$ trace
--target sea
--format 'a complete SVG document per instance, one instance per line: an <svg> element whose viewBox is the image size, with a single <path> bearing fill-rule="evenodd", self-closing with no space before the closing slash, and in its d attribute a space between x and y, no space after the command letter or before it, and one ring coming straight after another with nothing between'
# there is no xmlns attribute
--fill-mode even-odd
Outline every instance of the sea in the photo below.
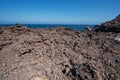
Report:
<svg viewBox="0 0 120 80"><path fill-rule="evenodd" d="M94 28L95 25L88 25L74 24L22 24L23 26L27 26L29 28L45 28L43 29L48 28L61 27L63 27L73 29L79 31L84 30L85 27L89 26L90 28ZM0 24L0 27L5 27L14 26L16 24Z"/></svg>

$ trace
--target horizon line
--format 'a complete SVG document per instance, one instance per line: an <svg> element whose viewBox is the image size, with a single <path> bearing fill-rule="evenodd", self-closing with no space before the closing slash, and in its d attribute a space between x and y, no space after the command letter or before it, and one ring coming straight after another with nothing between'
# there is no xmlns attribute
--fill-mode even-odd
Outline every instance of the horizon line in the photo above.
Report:
<svg viewBox="0 0 120 80"><path fill-rule="evenodd" d="M39 24L47 25L45 24L50 25L101 25L99 24L90 24L92 23L88 24L84 24L74 23L18 23L23 25L27 25L32 24L30 25L35 24L41 25ZM7 25L5 24L10 25L15 25L17 23L0 23L0 25Z"/></svg>

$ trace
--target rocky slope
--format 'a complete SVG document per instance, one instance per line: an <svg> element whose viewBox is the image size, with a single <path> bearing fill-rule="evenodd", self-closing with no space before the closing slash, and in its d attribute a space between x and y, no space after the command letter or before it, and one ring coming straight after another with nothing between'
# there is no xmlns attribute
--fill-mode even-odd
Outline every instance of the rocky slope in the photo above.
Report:
<svg viewBox="0 0 120 80"><path fill-rule="evenodd" d="M17 24L16 26L5 28L0 28L0 80L120 80L120 33L118 30L116 34L116 29L113 30L115 31L110 31L109 29L105 31L102 31L100 27L102 27L102 29L107 28L100 25L97 29L97 27L90 31L86 31L86 30L79 32L71 29L60 27L48 29L32 29L21 26Z"/></svg>
<svg viewBox="0 0 120 80"><path fill-rule="evenodd" d="M119 14L116 18L110 21L108 21L100 25L97 25L96 28L93 29L96 31L109 32L114 32L119 33L120 31L120 16Z"/></svg>

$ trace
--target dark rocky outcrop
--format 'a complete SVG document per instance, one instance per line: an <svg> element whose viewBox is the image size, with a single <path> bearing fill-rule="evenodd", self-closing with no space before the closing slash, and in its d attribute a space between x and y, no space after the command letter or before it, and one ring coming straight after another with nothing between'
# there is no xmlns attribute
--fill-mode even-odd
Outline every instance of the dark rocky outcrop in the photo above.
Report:
<svg viewBox="0 0 120 80"><path fill-rule="evenodd" d="M120 16L119 14L116 18L110 21L108 21L100 25L94 26L96 27L92 30L96 31L109 32L116 32L116 33L120 32Z"/></svg>
<svg viewBox="0 0 120 80"><path fill-rule="evenodd" d="M18 23L16 23L15 26L18 27L22 27L22 25Z"/></svg>
<svg viewBox="0 0 120 80"><path fill-rule="evenodd" d="M0 80L120 80L120 33L118 30L117 34L115 29L112 33L109 29L106 32L102 31L100 27L102 27L101 24L98 28L94 28L94 30L90 31L85 30L80 32L70 29L62 27L58 27L49 29L33 29L22 27L16 27L16 26L4 28L0 28Z"/></svg>

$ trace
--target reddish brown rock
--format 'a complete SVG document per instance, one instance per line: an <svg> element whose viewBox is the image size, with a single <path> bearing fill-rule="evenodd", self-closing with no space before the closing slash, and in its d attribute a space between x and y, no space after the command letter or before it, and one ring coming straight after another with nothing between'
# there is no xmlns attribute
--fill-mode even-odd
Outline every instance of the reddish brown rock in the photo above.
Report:
<svg viewBox="0 0 120 80"><path fill-rule="evenodd" d="M97 31L108 32L114 32L119 33L120 31L120 16L119 14L116 18L110 21L108 21L100 25L98 25L92 30L99 32Z"/></svg>
<svg viewBox="0 0 120 80"><path fill-rule="evenodd" d="M92 30L94 31L84 31L80 32L73 30L60 27L48 29L31 29L23 27L10 27L6 28L0 28L0 80L120 80L120 43L119 39L120 33L118 32L105 32L99 31L99 32Z"/></svg>

